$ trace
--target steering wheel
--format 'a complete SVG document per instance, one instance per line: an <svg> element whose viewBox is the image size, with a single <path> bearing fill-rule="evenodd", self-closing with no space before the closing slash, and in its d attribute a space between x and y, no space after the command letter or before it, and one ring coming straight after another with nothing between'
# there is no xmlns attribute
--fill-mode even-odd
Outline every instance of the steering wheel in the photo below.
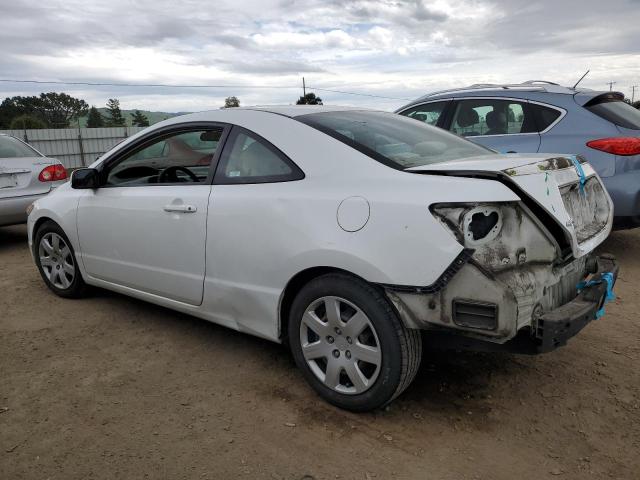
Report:
<svg viewBox="0 0 640 480"><path fill-rule="evenodd" d="M199 183L200 181L196 175L191 171L187 168L183 166L170 166L162 170L158 177L158 183L163 183L168 180L171 182L177 182L178 180L176 173L180 171L186 174L194 183Z"/></svg>

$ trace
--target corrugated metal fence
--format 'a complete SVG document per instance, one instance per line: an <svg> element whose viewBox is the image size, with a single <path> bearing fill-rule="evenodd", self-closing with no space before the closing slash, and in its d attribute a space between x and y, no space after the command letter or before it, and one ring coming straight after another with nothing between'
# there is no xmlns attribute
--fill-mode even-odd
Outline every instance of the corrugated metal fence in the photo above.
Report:
<svg viewBox="0 0 640 480"><path fill-rule="evenodd" d="M88 165L93 162L96 158L124 139L144 129L146 127L112 127L110 128L83 128L23 130L0 130L0 133L10 134L27 142L46 156L57 158L68 168L75 168Z"/></svg>

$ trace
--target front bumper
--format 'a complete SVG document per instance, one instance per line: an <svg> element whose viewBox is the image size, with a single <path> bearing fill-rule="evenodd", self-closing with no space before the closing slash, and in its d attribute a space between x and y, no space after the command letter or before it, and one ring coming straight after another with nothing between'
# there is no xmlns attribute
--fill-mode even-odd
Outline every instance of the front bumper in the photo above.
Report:
<svg viewBox="0 0 640 480"><path fill-rule="evenodd" d="M534 328L524 328L512 339L502 344L442 331L429 331L425 336L425 342L428 347L442 349L452 349L483 351L500 351L512 353L529 354L546 353L566 344L568 340L577 334L589 323L599 317L597 313L604 305L607 292L607 284L602 277L607 272L612 274L615 283L619 268L614 256L602 255L595 258L597 265L597 272L591 277L592 283L583 289L574 299L540 316L534 323Z"/></svg>

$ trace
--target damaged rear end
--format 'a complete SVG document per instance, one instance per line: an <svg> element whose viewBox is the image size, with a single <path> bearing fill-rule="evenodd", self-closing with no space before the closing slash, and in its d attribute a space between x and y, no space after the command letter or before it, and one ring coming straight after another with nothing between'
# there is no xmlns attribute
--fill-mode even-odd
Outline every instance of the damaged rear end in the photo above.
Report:
<svg viewBox="0 0 640 480"><path fill-rule="evenodd" d="M613 206L610 198L592 167L579 157L556 156L552 157L497 156L411 168L413 173L491 179L509 187L521 200L509 203L434 203L429 211L464 249L437 282L427 287L387 287L387 294L400 312L414 327L432 331L425 337L435 346L534 353L550 351L562 345L592 320L602 315L605 301L612 298L612 288L617 275L617 265L614 258L606 255L596 256L593 251L610 233L613 217Z"/></svg>

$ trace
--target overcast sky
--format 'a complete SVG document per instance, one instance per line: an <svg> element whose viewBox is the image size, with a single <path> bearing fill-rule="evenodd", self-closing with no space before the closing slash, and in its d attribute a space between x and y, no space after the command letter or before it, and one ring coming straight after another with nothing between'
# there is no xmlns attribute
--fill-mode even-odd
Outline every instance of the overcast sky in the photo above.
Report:
<svg viewBox="0 0 640 480"><path fill-rule="evenodd" d="M521 1L447 0L436 1L284 0L108 0L0 0L0 78L96 82L229 85L237 87L218 89L186 89L31 85L0 82L0 96L36 94L42 91L64 91L101 107L110 96L119 98L123 108L170 111L194 111L220 107L227 95L238 95L243 105L293 103L301 93L302 75L310 86L398 98L388 99L315 91L326 103L356 105L392 109L417 96L439 89L488 82L520 82L531 79L543 79L571 85L589 68L591 72L582 85L593 89L609 89L607 82L615 81L614 89L631 96L631 85L640 85L640 0ZM299 87L286 89L267 86Z"/></svg>

